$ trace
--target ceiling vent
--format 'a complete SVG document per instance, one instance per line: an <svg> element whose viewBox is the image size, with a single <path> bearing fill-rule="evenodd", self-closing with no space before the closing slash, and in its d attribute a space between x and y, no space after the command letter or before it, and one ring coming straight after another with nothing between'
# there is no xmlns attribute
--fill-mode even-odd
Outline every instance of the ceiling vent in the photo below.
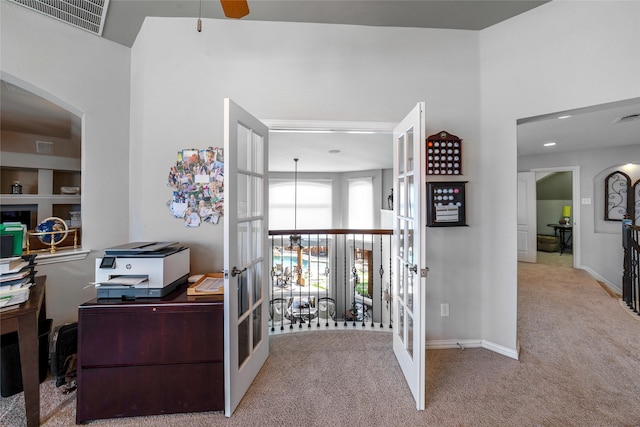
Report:
<svg viewBox="0 0 640 427"><path fill-rule="evenodd" d="M8 0L10 1L82 29L101 36L103 29L107 11L109 0Z"/></svg>
<svg viewBox="0 0 640 427"><path fill-rule="evenodd" d="M43 141L36 141L36 152L39 154L53 154L53 142Z"/></svg>
<svg viewBox="0 0 640 427"><path fill-rule="evenodd" d="M612 121L612 124L640 120L640 114L632 114L624 116L618 117Z"/></svg>

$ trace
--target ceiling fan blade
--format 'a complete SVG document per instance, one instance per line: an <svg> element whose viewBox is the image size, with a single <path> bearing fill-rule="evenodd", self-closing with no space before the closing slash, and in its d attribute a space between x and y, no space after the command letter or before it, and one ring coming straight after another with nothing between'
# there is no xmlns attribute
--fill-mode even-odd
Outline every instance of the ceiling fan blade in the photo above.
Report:
<svg viewBox="0 0 640 427"><path fill-rule="evenodd" d="M220 0L225 16L229 18L234 18L239 19L249 14L249 9L248 4L246 0Z"/></svg>

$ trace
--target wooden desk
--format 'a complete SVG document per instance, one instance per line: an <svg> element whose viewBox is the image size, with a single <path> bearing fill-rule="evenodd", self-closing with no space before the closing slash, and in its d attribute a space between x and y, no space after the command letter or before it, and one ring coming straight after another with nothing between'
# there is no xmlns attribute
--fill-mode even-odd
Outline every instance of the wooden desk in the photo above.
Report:
<svg viewBox="0 0 640 427"><path fill-rule="evenodd" d="M198 412L224 409L224 296L188 296L184 285L162 298L139 298L133 301L114 299L95 299L80 305L78 317L78 355L76 417L77 424L98 419L188 412Z"/></svg>
<svg viewBox="0 0 640 427"><path fill-rule="evenodd" d="M28 300L21 304L16 309L0 312L0 333L18 332L20 357L27 423L28 427L40 426L39 375L39 355L38 320L46 318L46 309L41 310L45 305L45 286L46 276L36 277L36 284L30 288L30 295Z"/></svg>

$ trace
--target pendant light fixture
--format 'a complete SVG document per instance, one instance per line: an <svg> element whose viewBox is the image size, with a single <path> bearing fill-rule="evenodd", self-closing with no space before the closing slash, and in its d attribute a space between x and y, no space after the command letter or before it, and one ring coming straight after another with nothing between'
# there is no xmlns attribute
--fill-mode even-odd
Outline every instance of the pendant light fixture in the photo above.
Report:
<svg viewBox="0 0 640 427"><path fill-rule="evenodd" d="M200 32L202 31L202 27L201 12L202 1L200 1L199 4L199 13L197 23L197 31Z"/></svg>
<svg viewBox="0 0 640 427"><path fill-rule="evenodd" d="M301 241L301 236L297 232L297 184L298 164L299 158L294 158L295 165L294 180L294 233L290 237L290 242L292 247L297 247L302 248Z"/></svg>

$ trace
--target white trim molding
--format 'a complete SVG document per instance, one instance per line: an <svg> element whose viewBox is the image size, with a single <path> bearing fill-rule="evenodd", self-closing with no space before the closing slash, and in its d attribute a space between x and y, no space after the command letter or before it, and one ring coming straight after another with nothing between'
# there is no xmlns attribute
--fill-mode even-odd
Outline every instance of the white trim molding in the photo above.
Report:
<svg viewBox="0 0 640 427"><path fill-rule="evenodd" d="M426 344L426 349L448 349L483 348L516 360L519 360L520 344L519 346L519 341L515 349L509 348L483 339L463 339L459 340L428 340Z"/></svg>

